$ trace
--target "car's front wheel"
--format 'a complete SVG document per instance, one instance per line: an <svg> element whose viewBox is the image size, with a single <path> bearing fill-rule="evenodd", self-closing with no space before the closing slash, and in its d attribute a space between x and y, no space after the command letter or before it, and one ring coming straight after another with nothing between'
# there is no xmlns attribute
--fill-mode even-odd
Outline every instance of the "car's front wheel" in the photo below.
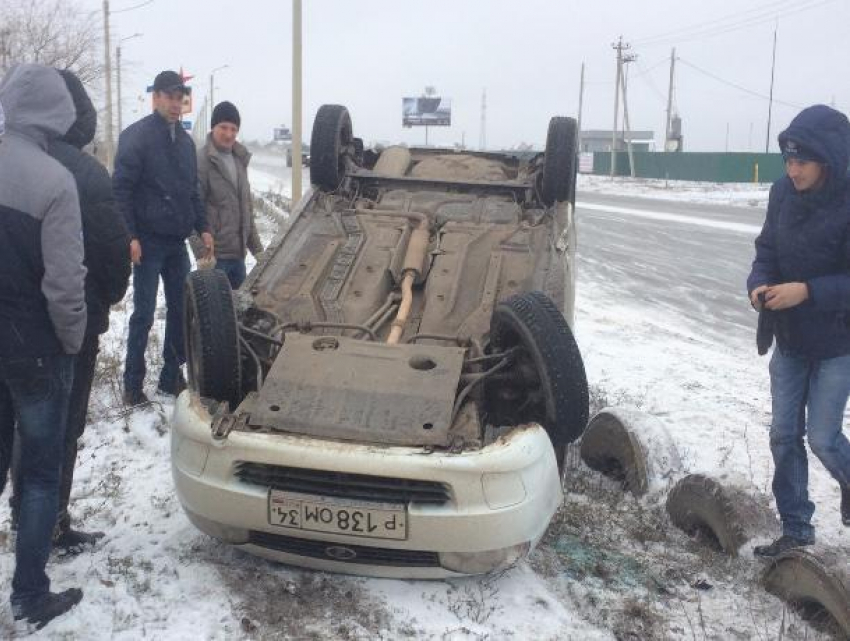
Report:
<svg viewBox="0 0 850 641"><path fill-rule="evenodd" d="M184 289L184 328L189 386L203 397L228 402L233 410L241 401L241 384L240 351L237 321L230 284L225 274L218 269L195 270L187 278Z"/></svg>
<svg viewBox="0 0 850 641"><path fill-rule="evenodd" d="M493 312L490 329L490 353L510 353L511 365L503 372L484 381L485 412L489 423L499 426L538 422L545 428L552 442L560 469L563 473L566 446L580 437L587 424L589 412L589 396L586 375L581 354L569 326L553 302L542 292L534 291L516 295L498 304Z"/></svg>

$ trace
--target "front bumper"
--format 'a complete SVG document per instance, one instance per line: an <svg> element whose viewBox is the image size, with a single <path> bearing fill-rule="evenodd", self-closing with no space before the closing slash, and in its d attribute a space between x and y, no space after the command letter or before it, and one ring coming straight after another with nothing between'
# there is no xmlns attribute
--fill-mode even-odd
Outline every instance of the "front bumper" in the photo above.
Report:
<svg viewBox="0 0 850 641"><path fill-rule="evenodd" d="M482 573L506 567L525 555L540 540L563 497L553 449L544 430L536 424L518 428L481 450L457 454L425 452L422 448L377 446L316 439L298 435L232 431L224 440L211 438L211 418L194 394L186 391L177 399L172 424L172 470L178 496L190 520L205 533L264 557L294 565L335 572L397 578L433 578ZM244 462L328 472L438 482L448 487L448 499L441 504L407 503L407 536L404 540L355 537L344 534L310 531L269 524L269 488L240 480L236 474L238 464Z"/></svg>

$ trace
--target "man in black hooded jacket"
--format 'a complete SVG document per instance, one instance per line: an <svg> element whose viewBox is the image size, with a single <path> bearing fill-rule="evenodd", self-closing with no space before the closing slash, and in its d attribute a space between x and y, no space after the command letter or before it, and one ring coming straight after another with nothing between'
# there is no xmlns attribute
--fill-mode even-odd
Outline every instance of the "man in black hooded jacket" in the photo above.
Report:
<svg viewBox="0 0 850 641"><path fill-rule="evenodd" d="M841 522L850 527L850 441L844 433L844 415L850 393L850 174L850 122L845 115L825 105L814 105L800 112L778 139L786 165L786 175L772 185L765 223L755 243L756 255L747 284L750 301L758 309L764 308L774 315L774 332L777 342L770 363L772 406L770 445L775 465L773 491L782 523L782 535L772 543L754 547L756 556L773 557L791 548L810 545L816 540L812 518L815 507L808 494L808 460L805 441L839 485Z"/></svg>
<svg viewBox="0 0 850 641"><path fill-rule="evenodd" d="M65 136L50 143L47 152L74 176L79 196L83 231L86 270L85 289L88 317L84 340L75 363L65 436L65 452L60 489L58 516L53 545L69 552L75 552L102 537L102 532L88 533L72 529L68 508L77 454L77 446L86 424L88 406L99 347L99 336L108 330L110 306L121 301L126 293L130 276L129 235L124 218L118 213L112 192L111 179L106 169L91 155L81 150L94 139L97 122L97 112L79 78L70 71L59 71L73 99L77 119ZM13 523L16 519L17 496L12 496Z"/></svg>

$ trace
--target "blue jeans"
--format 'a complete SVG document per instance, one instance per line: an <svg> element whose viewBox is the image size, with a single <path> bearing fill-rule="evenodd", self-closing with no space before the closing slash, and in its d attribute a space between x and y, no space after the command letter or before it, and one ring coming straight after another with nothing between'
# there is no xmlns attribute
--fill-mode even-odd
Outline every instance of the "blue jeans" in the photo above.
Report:
<svg viewBox="0 0 850 641"><path fill-rule="evenodd" d="M20 499L15 572L13 577L11 601L14 608L25 606L49 591L50 583L45 570L51 547L59 500L60 480L64 456L64 438L69 398L73 379L74 356L56 355L38 358L0 358L0 447L5 453L2 458L5 466L11 457L10 450L16 426L20 452L18 473ZM4 466L0 471L0 493L5 485L7 470Z"/></svg>
<svg viewBox="0 0 850 641"><path fill-rule="evenodd" d="M783 354L776 348L771 359L770 368L773 418L770 433L770 444L775 466L773 490L783 527L783 533L801 539L814 540L814 529L810 521L815 508L808 495L808 463L804 440L806 434L811 449L842 488L850 488L850 443L843 433L843 416L850 394L850 355L822 360L811 360Z"/></svg>
<svg viewBox="0 0 850 641"><path fill-rule="evenodd" d="M216 264L216 268L226 274L233 290L238 289L244 281L246 277L246 267L244 259L217 259Z"/></svg>
<svg viewBox="0 0 850 641"><path fill-rule="evenodd" d="M159 387L165 390L171 390L175 387L185 356L183 332L183 292L184 282L190 270L190 263L185 243L161 244L142 240L142 263L133 266L133 312L129 322L129 331L124 379L125 390L142 391L146 372L145 353L155 313L159 280L162 276L167 309L165 337L163 347L163 366L159 380Z"/></svg>

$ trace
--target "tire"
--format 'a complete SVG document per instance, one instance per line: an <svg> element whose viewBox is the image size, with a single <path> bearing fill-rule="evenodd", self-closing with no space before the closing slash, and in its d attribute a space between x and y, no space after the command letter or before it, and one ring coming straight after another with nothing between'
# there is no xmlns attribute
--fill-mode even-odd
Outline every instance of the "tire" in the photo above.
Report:
<svg viewBox="0 0 850 641"><path fill-rule="evenodd" d="M766 505L755 500L753 496L738 488L729 487L710 477L699 474L689 474L676 483L667 498L667 513L674 525L688 534L707 536L709 540L717 543L722 551L731 556L737 556L741 546L758 534L764 533L775 522Z"/></svg>
<svg viewBox="0 0 850 641"><path fill-rule="evenodd" d="M634 431L623 419L611 410L603 410L593 417L583 435L580 450L582 460L592 469L623 483L625 489L638 496L645 494L649 487L649 473L647 455Z"/></svg>
<svg viewBox="0 0 850 641"><path fill-rule="evenodd" d="M312 129L310 152L310 173L312 183L325 191L332 191L338 188L345 174L346 156L353 155L354 143L352 124L348 110L342 105L322 105L318 110Z"/></svg>
<svg viewBox="0 0 850 641"><path fill-rule="evenodd" d="M561 473L567 445L580 437L587 424L589 409L589 396L585 370L580 352L572 333L562 314L544 293L534 291L516 295L498 304L492 315L490 329L490 351L496 353L516 347L520 348L513 367L508 372L508 376L489 379L484 382L485 413L489 422L495 425L513 425L528 422L538 422L545 428L552 442Z"/></svg>
<svg viewBox="0 0 850 641"><path fill-rule="evenodd" d="M815 627L838 638L850 638L850 573L847 569L846 551L813 548L815 549L792 549L776 557L762 575L762 583L766 590L789 604Z"/></svg>
<svg viewBox="0 0 850 641"><path fill-rule="evenodd" d="M574 205L577 169L577 123L575 119L566 117L552 117L548 129L541 186L541 193L544 204L550 206L558 202L569 202Z"/></svg>
<svg viewBox="0 0 850 641"><path fill-rule="evenodd" d="M210 269L192 271L187 278L184 290L184 326L189 386L203 397L229 403L232 411L242 401L241 388L240 348L236 314L230 284L225 274L219 270Z"/></svg>

